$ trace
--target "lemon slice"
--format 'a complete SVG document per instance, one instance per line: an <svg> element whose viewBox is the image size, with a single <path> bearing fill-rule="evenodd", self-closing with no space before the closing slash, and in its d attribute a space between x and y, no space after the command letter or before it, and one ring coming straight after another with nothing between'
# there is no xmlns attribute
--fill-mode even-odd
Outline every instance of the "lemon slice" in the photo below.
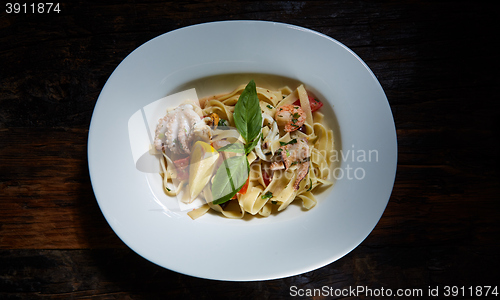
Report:
<svg viewBox="0 0 500 300"><path fill-rule="evenodd" d="M189 192L190 202L194 200L200 193L207 184L212 176L219 154L211 145L205 142L201 141L197 141L194 145L191 153L189 169Z"/></svg>

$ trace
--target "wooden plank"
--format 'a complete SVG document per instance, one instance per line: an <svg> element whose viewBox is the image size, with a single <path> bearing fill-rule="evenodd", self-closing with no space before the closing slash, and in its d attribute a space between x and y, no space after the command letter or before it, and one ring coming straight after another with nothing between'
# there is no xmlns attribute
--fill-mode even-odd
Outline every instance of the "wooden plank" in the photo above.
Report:
<svg viewBox="0 0 500 300"><path fill-rule="evenodd" d="M234 283L225 281L217 281L195 278L168 270L151 263L128 249L70 250L0 250L0 298L59 299L86 299L90 298L109 299L123 298L140 299L148 299L160 297L186 297L200 299L212 294L233 299L253 299L257 298L288 299L295 289L322 289L324 285L328 291L356 289L358 286L373 289L391 289L395 294L397 289L419 289L425 296L429 288L439 286L442 290L445 285L469 286L474 285L496 285L496 271L489 266L499 265L498 256L494 254L486 247L463 244L459 246L434 245L403 247L369 247L361 245L342 259L317 270L279 280ZM361 298L348 295L342 298L352 299ZM467 256L467 262L456 263ZM343 297L333 294L331 298L338 299ZM379 297L365 297L370 300ZM483 299L496 299L492 296ZM364 291L360 296L368 295Z"/></svg>
<svg viewBox="0 0 500 300"><path fill-rule="evenodd" d="M126 1L85 2L79 1L63 4L61 14L2 14L0 24L0 299L162 299L169 297L254 299L259 298L286 299L292 287L317 289L323 286L342 289L359 286L371 288L419 288L427 292L429 287L487 285L498 285L496 271L500 266L499 222L498 119L500 86L498 82L498 51L495 46L498 4L493 1L478 4L472 1L268 1L259 3L224 1L183 1L169 2L153 0L141 3ZM393 193L381 220L364 242L345 257L323 268L293 277L262 282L231 283L193 278L158 267L137 255L118 239L104 219L98 207L89 182L86 154L87 129L96 100L109 75L129 53L146 41L166 32L201 22L253 19L283 22L307 27L336 39L350 48L366 62L380 82L387 96L394 116L398 137L398 169ZM361 297L340 296L335 298L353 299ZM385 297L364 297L378 300Z"/></svg>
<svg viewBox="0 0 500 300"><path fill-rule="evenodd" d="M0 129L1 151L1 160L0 167L2 171L0 187L2 191L0 195L0 248L7 249L66 249L112 247L125 247L111 230L100 211L92 191L88 170L86 154L87 129L66 130L62 129Z"/></svg>

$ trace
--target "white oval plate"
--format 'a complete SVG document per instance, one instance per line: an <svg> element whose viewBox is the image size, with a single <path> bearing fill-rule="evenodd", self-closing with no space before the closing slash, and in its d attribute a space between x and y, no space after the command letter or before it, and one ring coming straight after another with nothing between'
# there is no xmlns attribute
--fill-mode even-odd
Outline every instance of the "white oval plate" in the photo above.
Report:
<svg viewBox="0 0 500 300"><path fill-rule="evenodd" d="M153 39L136 49L117 67L104 86L96 104L89 129L88 150L89 169L95 196L106 219L118 236L132 249L145 258L163 267L192 276L221 280L244 281L274 279L296 275L322 267L346 255L366 238L378 222L389 200L395 177L397 157L397 145L394 121L387 99L377 79L363 61L349 49L334 39L311 30L287 24L257 21L228 21L195 25L170 32ZM326 115L335 128L339 164L338 179L333 187L319 195L317 206L309 211L302 211L299 205L292 205L279 215L249 220L232 220L210 214L193 221L185 213L169 211L156 196L158 192L151 174L142 173L135 166L129 142L128 119L145 105L180 90L188 84L201 78L225 74L270 74L294 79L316 93L325 104Z"/></svg>

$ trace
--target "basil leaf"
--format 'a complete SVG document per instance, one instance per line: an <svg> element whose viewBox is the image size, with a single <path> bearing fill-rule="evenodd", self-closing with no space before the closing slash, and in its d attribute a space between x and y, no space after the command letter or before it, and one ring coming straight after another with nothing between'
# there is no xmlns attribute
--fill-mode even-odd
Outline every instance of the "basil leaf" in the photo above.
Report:
<svg viewBox="0 0 500 300"><path fill-rule="evenodd" d="M218 169L213 179L212 188L213 204L221 204L230 200L245 184L248 178L250 169L247 158L244 154L243 156L236 156L226 159L222 165Z"/></svg>
<svg viewBox="0 0 500 300"><path fill-rule="evenodd" d="M262 120L262 114L257 94L256 87L254 80L251 80L247 85L241 94L235 106L234 114L233 115L235 124L238 131L240 133L247 143L252 142L259 134L261 130Z"/></svg>
<svg viewBox="0 0 500 300"><path fill-rule="evenodd" d="M222 147L216 151L221 152L226 152L241 153L245 153L244 147L243 144L239 143L233 143Z"/></svg>
<svg viewBox="0 0 500 300"><path fill-rule="evenodd" d="M263 136L261 135L263 134L259 135L259 137L255 138L250 144L246 144L245 147L245 154L249 154L256 146L259 141L261 136Z"/></svg>

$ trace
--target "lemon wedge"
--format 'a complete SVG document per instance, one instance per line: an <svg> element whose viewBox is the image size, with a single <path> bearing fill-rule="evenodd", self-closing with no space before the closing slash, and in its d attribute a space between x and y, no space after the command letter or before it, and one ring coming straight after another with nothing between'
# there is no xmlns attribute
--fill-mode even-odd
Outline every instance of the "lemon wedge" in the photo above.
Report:
<svg viewBox="0 0 500 300"><path fill-rule="evenodd" d="M212 176L219 154L211 145L205 142L201 141L197 141L194 145L191 152L189 170L189 192L190 202L194 200L200 193L207 184Z"/></svg>

